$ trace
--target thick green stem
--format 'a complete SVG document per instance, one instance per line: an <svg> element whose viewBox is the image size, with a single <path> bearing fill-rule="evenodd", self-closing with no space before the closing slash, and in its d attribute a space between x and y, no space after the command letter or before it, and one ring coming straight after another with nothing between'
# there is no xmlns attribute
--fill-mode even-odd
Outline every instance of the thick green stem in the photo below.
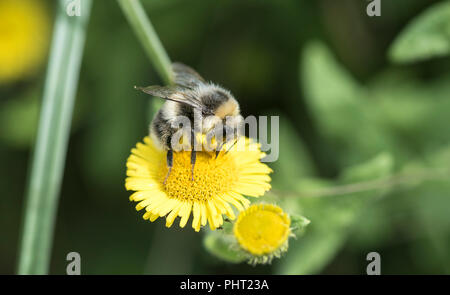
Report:
<svg viewBox="0 0 450 295"><path fill-rule="evenodd" d="M173 77L170 60L156 33L139 0L117 0L132 28L140 41L152 63L163 81L167 84L172 84Z"/></svg>
<svg viewBox="0 0 450 295"><path fill-rule="evenodd" d="M40 118L26 196L26 206L24 212L18 267L18 274L48 274L55 220L64 167L73 109L85 39L85 30L90 12L91 0L81 1L81 16L68 16L66 9L67 1L60 0L54 30L44 91Z"/></svg>

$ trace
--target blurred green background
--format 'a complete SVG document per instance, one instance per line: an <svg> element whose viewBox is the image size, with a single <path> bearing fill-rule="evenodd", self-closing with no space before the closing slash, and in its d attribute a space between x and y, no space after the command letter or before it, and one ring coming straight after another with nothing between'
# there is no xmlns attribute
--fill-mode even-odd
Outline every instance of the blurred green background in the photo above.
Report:
<svg viewBox="0 0 450 295"><path fill-rule="evenodd" d="M312 221L303 236L291 240L288 254L270 265L256 266L226 263L212 256L203 247L202 236L191 229L166 228L161 220L151 223L144 221L129 200L124 187L125 163L131 148L147 134L151 115L149 97L134 90L133 85L162 84L115 1L94 0L82 67L56 225L50 274L65 274L67 253L74 251L81 253L81 272L88 274L365 274L367 253L374 251L381 253L383 274L450 274L450 185L448 175L450 164L450 1L412 0L382 1L381 16L369 18L365 12L369 1L357 0L238 0L141 0L171 59L191 65L207 79L218 83L231 90L240 103L243 115L280 115L280 158L272 165L274 192L286 208L294 208ZM39 65L12 79L0 80L0 274L15 273L26 179L37 124L45 74L46 57L42 56ZM332 186L399 175L421 175L389 188L381 187L361 192L320 198L307 198L304 192ZM49 27L53 24L55 5L53 1L35 0L44 9ZM30 54L37 42L49 44L50 36L35 42L31 37L23 54ZM2 39L10 33L0 19ZM7 45L0 43L3 51L7 51Z"/></svg>

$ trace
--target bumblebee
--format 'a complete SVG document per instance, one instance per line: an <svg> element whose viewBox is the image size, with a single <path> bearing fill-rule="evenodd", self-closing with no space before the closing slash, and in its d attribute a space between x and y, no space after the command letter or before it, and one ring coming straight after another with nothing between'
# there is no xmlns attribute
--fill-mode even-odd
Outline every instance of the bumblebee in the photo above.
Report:
<svg viewBox="0 0 450 295"><path fill-rule="evenodd" d="M222 138L221 142L216 144L216 157L218 156L224 144L231 140L237 141L242 133L243 118L240 114L240 108L238 102L229 91L213 83L205 81L195 70L181 63L173 63L172 68L174 76L174 85L168 86L152 86L135 88L153 96L162 98L166 100L150 124L150 136L159 148L167 151L167 162L168 172L164 181L165 185L173 166L173 152L186 149L186 141L191 154L191 180L194 179L194 169L199 135L207 135L210 139L212 134L221 134L218 138ZM175 134L183 134L183 138L182 143L174 139ZM188 128L182 123L188 120Z"/></svg>

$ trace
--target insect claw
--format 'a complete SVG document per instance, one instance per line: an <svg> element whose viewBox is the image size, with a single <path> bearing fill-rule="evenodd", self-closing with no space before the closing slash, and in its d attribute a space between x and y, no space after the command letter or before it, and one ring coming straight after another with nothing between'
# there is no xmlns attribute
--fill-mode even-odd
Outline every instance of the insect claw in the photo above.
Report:
<svg viewBox="0 0 450 295"><path fill-rule="evenodd" d="M172 167L169 167L168 169L168 173L167 173L165 178L163 182L163 185L166 185L168 178L171 172Z"/></svg>
<svg viewBox="0 0 450 295"><path fill-rule="evenodd" d="M215 156L216 160L222 150L223 146L227 143L225 142L221 143L221 144L218 150L216 150L216 158Z"/></svg>
<svg viewBox="0 0 450 295"><path fill-rule="evenodd" d="M194 168L196 161L196 151L195 149L191 151L191 181L194 181Z"/></svg>
<svg viewBox="0 0 450 295"><path fill-rule="evenodd" d="M235 139L235 140L231 146L232 147L227 148L229 149L225 151L225 154L227 154L234 146L237 142L237 139Z"/></svg>

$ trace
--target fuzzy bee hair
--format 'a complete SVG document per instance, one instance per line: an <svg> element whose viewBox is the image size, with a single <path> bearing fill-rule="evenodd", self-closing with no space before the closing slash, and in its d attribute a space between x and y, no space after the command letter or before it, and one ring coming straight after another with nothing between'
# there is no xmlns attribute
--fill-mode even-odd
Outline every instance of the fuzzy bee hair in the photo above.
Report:
<svg viewBox="0 0 450 295"><path fill-rule="evenodd" d="M161 149L168 150L180 150L182 146L172 146L171 140L173 135L180 130L179 123L179 118L188 118L191 127L190 134L185 134L186 137L194 136L199 133L205 134L213 129L217 126L223 125L225 130L232 131L236 137L240 135L240 127L243 121L238 102L229 91L211 82L207 82L196 72L188 66L178 63L174 63L172 67L174 75L174 86L151 86L143 88L137 88L148 94L166 99L165 102L154 118L150 126L150 134L153 140Z"/></svg>

